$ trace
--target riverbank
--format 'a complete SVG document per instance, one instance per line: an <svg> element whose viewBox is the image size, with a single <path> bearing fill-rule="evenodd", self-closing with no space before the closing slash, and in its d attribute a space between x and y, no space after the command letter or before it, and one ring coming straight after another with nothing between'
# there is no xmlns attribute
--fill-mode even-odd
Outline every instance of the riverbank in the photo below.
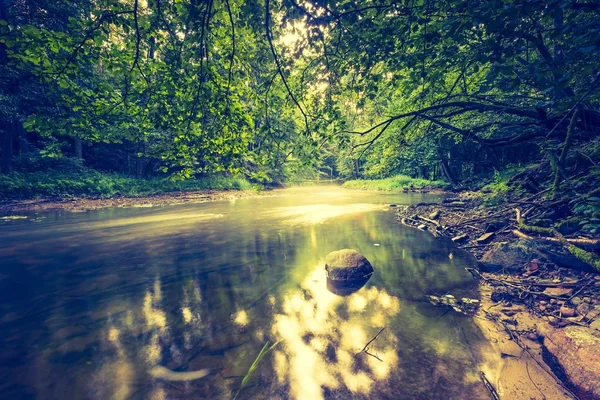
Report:
<svg viewBox="0 0 600 400"><path fill-rule="evenodd" d="M543 398L600 398L600 276L595 262L600 241L595 233L572 227L578 205L589 203L589 195L559 199L545 198L548 189L527 197L520 197L499 205L489 201L491 197L479 192L465 192L445 199L440 203L422 203L399 209L397 219L402 224L426 231L443 240L452 240L457 246L474 255L478 262L477 268L469 270L481 285L481 304L476 319L485 334L501 354L500 368L487 371L492 385L500 390L504 398L529 398L534 395Z"/></svg>
<svg viewBox="0 0 600 400"><path fill-rule="evenodd" d="M349 180L343 183L342 187L349 189L374 190L379 191L403 193L414 192L422 193L441 192L451 187L450 183L443 181L434 181L425 179L413 178L403 175L398 175L387 178L368 180L367 179Z"/></svg>
<svg viewBox="0 0 600 400"><path fill-rule="evenodd" d="M272 191L242 190L203 190L199 191L176 192L137 197L87 198L68 198L52 197L23 200L12 200L0 201L0 214L8 215L26 212L36 212L58 210L74 212L82 212L110 207L152 207L183 204L194 204L220 200L244 198L250 197L275 195Z"/></svg>

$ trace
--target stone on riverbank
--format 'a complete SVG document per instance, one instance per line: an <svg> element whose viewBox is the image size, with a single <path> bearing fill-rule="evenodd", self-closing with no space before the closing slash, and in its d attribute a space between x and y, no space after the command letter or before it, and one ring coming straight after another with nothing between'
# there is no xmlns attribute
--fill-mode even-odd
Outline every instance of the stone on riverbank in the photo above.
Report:
<svg viewBox="0 0 600 400"><path fill-rule="evenodd" d="M332 252L327 255L325 261L325 268L327 272L327 277L330 281L339 282L351 282L355 281L368 280L374 271L369 261L361 254L357 251L352 249L344 249L342 250Z"/></svg>
<svg viewBox="0 0 600 400"><path fill-rule="evenodd" d="M544 342L545 349L544 358L550 358L551 361L557 361L564 375L576 388L576 394L580 395L585 398L600 398L600 332L583 326L569 326L563 329L554 330L545 337Z"/></svg>
<svg viewBox="0 0 600 400"><path fill-rule="evenodd" d="M533 259L537 255L534 244L532 242L524 240L517 240L514 242L503 242L495 244L493 248L486 252L481 259L480 263L485 271L494 271L502 269L513 270L522 268L525 264Z"/></svg>

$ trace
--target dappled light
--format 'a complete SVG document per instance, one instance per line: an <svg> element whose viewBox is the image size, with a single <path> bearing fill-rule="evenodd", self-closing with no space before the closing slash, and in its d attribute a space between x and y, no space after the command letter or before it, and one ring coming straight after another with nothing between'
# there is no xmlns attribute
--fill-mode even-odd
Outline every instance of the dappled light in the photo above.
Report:
<svg viewBox="0 0 600 400"><path fill-rule="evenodd" d="M327 398L334 392L340 395L388 396L392 393L406 394L418 388L424 393L445 391L479 393L475 362L450 316L415 312L424 291L468 293L474 289L472 278L461 267L472 263L466 255L423 234L389 222L390 213L380 203L391 199L330 188L283 191L282 196L211 203L192 214L188 206L163 209L131 209L59 217L32 234L39 257L46 259L43 270L30 263L29 247L20 247L24 226L15 225L0 245L0 251L8 261L3 272L15 277L25 273L35 290L30 295L3 287L5 315L0 325L7 333L2 340L7 347L17 348L22 343L33 363L0 370L5 382L19 382L37 393L48 393L50 398L66 390L78 398L170 398L178 395L230 399L240 390L239 398L253 398L264 393L276 393L285 398ZM331 251L352 246L362 251L376 269L369 282L343 297L328 290L322 258ZM187 221L177 215L222 215L183 226L180 232L162 229L162 214L170 221ZM241 389L241 382L266 342L279 343L263 357L248 384ZM470 344L479 343L475 355L485 350L483 339L468 332ZM110 230L96 228L97 224L118 220ZM35 345L48 332L51 336L40 351ZM367 348L369 355L360 351L382 328L386 328ZM4 353L0 360L7 363L12 353ZM114 237L128 237L127 241L114 242ZM30 328L35 325L44 326L43 332ZM125 219L145 223L122 224ZM435 381L427 381L430 374L440 377ZM77 237L77 247L67 246Z"/></svg>
<svg viewBox="0 0 600 400"><path fill-rule="evenodd" d="M275 351L274 359L276 372L280 382L289 382L291 397L299 399L324 399L323 388L336 389L343 385L353 393L368 394L375 380L385 380L397 364L397 354L395 350L398 340L392 335L387 335L374 345L371 351L375 354L388 358L382 361L361 353L361 347L369 341L368 332L374 328L389 325L391 320L400 310L400 301L383 290L372 287L344 298L331 293L326 289L324 271L318 267L302 281L300 290L288 292L283 301L283 314L275 314L273 326L273 334L284 339L282 349ZM379 325L372 325L369 316L377 313ZM357 356L366 358L362 361L356 360Z"/></svg>
<svg viewBox="0 0 600 400"><path fill-rule="evenodd" d="M600 0L191 0L21 0L0 3L0 399L307 399L569 399L600 397Z"/></svg>

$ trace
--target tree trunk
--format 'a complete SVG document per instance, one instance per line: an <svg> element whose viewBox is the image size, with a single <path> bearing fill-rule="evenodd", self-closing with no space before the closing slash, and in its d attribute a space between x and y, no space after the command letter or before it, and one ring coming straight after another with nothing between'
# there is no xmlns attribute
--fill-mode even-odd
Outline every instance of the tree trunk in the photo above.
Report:
<svg viewBox="0 0 600 400"><path fill-rule="evenodd" d="M142 155L137 158L136 163L136 178L140 179L143 178L144 174L144 168L146 161L146 142L142 142L138 147L139 151L138 152L142 154Z"/></svg>
<svg viewBox="0 0 600 400"><path fill-rule="evenodd" d="M23 127L21 123L18 124L19 142L19 151L20 155L24 155L29 153L29 145L27 139L27 133L25 129Z"/></svg>
<svg viewBox="0 0 600 400"><path fill-rule="evenodd" d="M447 161L442 159L441 161L440 159L440 168L444 175L452 184L456 184L458 182L457 181L450 168L447 162Z"/></svg>
<svg viewBox="0 0 600 400"><path fill-rule="evenodd" d="M74 147L75 157L79 159L83 159L82 148L82 140L78 138L76 138L74 143Z"/></svg>
<svg viewBox="0 0 600 400"><path fill-rule="evenodd" d="M2 140L2 160L0 169L2 173L7 174L11 172L12 166L13 144L13 133L16 126L17 122L10 122L5 124L4 129Z"/></svg>

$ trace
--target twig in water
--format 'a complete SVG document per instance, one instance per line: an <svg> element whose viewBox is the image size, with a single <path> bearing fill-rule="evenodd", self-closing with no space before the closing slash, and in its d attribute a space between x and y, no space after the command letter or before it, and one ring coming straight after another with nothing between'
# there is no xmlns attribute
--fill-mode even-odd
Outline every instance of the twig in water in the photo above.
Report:
<svg viewBox="0 0 600 400"><path fill-rule="evenodd" d="M500 398L496 390L489 380L486 377L483 371L480 371L480 376L486 388L489 392L493 400L500 400Z"/></svg>
<svg viewBox="0 0 600 400"><path fill-rule="evenodd" d="M382 362L384 361L376 355L373 354L368 352L367 350L364 350L364 353L373 357Z"/></svg>
<svg viewBox="0 0 600 400"><path fill-rule="evenodd" d="M362 353L372 356L380 361L384 361L377 357L378 356L372 354L367 351L368 347L372 342L376 340L378 336L382 333L385 328L386 327L382 327L376 335L370 340L367 343L360 352L356 353L355 356L355 357Z"/></svg>

